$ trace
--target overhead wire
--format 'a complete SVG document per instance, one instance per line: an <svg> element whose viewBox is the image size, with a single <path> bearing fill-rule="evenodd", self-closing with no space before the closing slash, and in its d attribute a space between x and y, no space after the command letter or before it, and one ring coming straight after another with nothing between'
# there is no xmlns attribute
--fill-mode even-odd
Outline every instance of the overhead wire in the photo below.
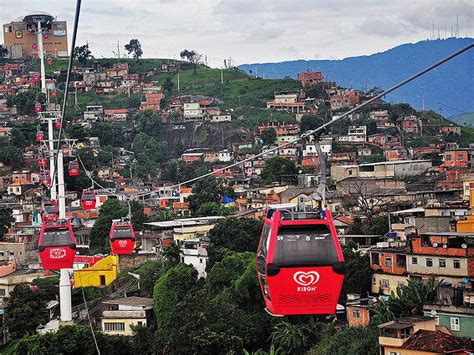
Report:
<svg viewBox="0 0 474 355"><path fill-rule="evenodd" d="M473 42L444 58L436 62L431 65L396 84L377 95L330 121L325 123L318 128L304 132L297 138L289 141L281 145L264 151L246 159L234 163L199 176L167 187L169 189L179 188L180 186L188 184L226 170L249 162L264 156L270 153L292 145L311 136L316 136L324 131L326 128L374 102L401 87L452 59L474 47L474 42ZM149 192L135 194L136 197L142 197L156 193L156 191Z"/></svg>

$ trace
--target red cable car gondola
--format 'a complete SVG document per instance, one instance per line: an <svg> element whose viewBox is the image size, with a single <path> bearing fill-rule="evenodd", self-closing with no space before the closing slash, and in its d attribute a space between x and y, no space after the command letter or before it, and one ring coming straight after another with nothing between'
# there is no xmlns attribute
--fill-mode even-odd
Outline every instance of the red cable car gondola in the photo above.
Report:
<svg viewBox="0 0 474 355"><path fill-rule="evenodd" d="M49 171L44 170L42 171L41 171L39 176L40 182L45 183L43 184L50 185L51 183L51 179Z"/></svg>
<svg viewBox="0 0 474 355"><path fill-rule="evenodd" d="M40 142L44 141L44 132L40 131L37 131L36 136L36 142Z"/></svg>
<svg viewBox="0 0 474 355"><path fill-rule="evenodd" d="M43 222L54 222L58 220L59 216L59 212L58 203L55 201L47 201L43 203L43 214L42 216Z"/></svg>
<svg viewBox="0 0 474 355"><path fill-rule="evenodd" d="M130 222L117 221L117 222L114 221L111 226L110 232L109 234L111 250L113 254L117 254L121 255L126 254L131 254L135 247L135 234L132 223Z"/></svg>
<svg viewBox="0 0 474 355"><path fill-rule="evenodd" d="M68 170L69 176L78 176L79 174L80 169L77 160L73 160L68 163Z"/></svg>
<svg viewBox="0 0 474 355"><path fill-rule="evenodd" d="M76 246L76 242L69 219L52 223L43 222L38 243L38 247L43 270L58 270L64 268L72 268L74 260Z"/></svg>
<svg viewBox="0 0 474 355"><path fill-rule="evenodd" d="M37 113L42 112L42 105L40 103L36 103L34 109L35 112Z"/></svg>
<svg viewBox="0 0 474 355"><path fill-rule="evenodd" d="M94 191L90 190L83 190L81 198L81 203L84 210L91 210L95 208L96 204L96 197Z"/></svg>
<svg viewBox="0 0 474 355"><path fill-rule="evenodd" d="M47 159L42 156L38 156L37 161L37 166L40 167L46 167L47 165Z"/></svg>
<svg viewBox="0 0 474 355"><path fill-rule="evenodd" d="M54 121L53 126L56 128L61 128L62 124L60 120L55 122Z"/></svg>
<svg viewBox="0 0 474 355"><path fill-rule="evenodd" d="M337 304L344 278L344 258L334 225L330 211L325 211L318 214L309 212L302 214L296 212L292 214L286 211L270 210L264 221L264 225L257 253L257 274L265 302L267 311L274 315L323 314L335 314Z"/></svg>

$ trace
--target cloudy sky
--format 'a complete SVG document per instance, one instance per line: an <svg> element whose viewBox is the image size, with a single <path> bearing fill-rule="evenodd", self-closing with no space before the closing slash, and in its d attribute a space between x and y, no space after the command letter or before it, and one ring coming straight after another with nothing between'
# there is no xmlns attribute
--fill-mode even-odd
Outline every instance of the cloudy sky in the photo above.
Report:
<svg viewBox="0 0 474 355"><path fill-rule="evenodd" d="M133 38L141 40L144 57L178 57L181 49L193 49L207 56L209 65L221 66L224 59L231 57L234 64L302 59L336 59L379 52L407 42L415 42L429 38L433 22L436 36L449 37L458 17L461 36L473 36L473 14L474 0L247 0L83 0L77 43L82 44L88 42L95 57L112 57L117 50L117 41L120 41L120 49L123 54L123 44ZM60 19L66 19L71 33L76 0L0 0L0 19L3 24L32 11L46 11Z"/></svg>

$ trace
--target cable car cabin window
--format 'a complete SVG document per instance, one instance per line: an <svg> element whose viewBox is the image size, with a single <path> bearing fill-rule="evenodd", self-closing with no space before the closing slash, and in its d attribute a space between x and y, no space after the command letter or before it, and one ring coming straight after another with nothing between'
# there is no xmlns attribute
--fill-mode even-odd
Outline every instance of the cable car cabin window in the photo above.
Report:
<svg viewBox="0 0 474 355"><path fill-rule="evenodd" d="M258 249L257 265L257 269L260 274L265 274L266 266L266 258L268 251L268 247L270 239L271 229L270 225L266 224L264 224L262 232L262 238L259 250Z"/></svg>
<svg viewBox="0 0 474 355"><path fill-rule="evenodd" d="M45 231L44 234L43 242L42 242L41 246L46 247L64 246L68 246L72 244L72 240L68 229L62 229L60 230L55 230Z"/></svg>
<svg viewBox="0 0 474 355"><path fill-rule="evenodd" d="M84 193L82 199L83 200L95 200L95 195L92 193Z"/></svg>
<svg viewBox="0 0 474 355"><path fill-rule="evenodd" d="M328 226L324 225L312 225L308 226L289 226L281 227L278 232L276 245L273 262L280 267L291 267L300 266L325 265L332 266L338 262L338 258L335 246Z"/></svg>
<svg viewBox="0 0 474 355"><path fill-rule="evenodd" d="M115 227L114 230L113 235L113 239L132 239L133 237L133 235L130 227Z"/></svg>
<svg viewBox="0 0 474 355"><path fill-rule="evenodd" d="M56 205L44 205L44 209L45 213L50 214L55 213L59 213L58 208Z"/></svg>

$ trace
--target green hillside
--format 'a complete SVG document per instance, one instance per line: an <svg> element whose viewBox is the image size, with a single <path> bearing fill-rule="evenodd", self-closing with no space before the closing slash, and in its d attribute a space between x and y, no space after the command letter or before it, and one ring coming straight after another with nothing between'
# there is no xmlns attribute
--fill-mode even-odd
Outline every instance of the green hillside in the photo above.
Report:
<svg viewBox="0 0 474 355"><path fill-rule="evenodd" d="M467 113L455 116L449 118L449 120L456 124L463 126L465 126L474 127L474 112L470 112L472 113Z"/></svg>

